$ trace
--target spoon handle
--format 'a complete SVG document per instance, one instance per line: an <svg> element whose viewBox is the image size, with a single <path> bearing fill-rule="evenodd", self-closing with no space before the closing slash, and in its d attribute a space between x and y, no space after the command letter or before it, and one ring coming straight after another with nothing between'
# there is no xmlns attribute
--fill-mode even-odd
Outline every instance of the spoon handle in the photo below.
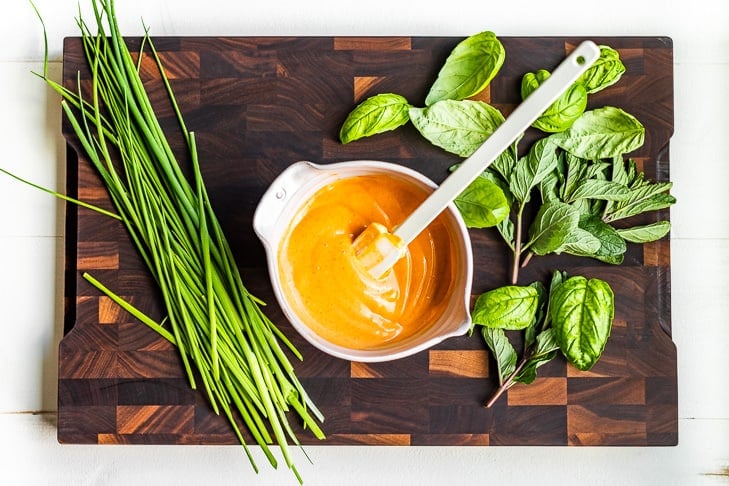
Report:
<svg viewBox="0 0 729 486"><path fill-rule="evenodd" d="M394 233L407 245L422 231L485 169L505 150L583 73L599 58L600 52L599 47L591 41L584 41L567 57L541 85L524 100L486 141L451 174L402 224L395 228Z"/></svg>

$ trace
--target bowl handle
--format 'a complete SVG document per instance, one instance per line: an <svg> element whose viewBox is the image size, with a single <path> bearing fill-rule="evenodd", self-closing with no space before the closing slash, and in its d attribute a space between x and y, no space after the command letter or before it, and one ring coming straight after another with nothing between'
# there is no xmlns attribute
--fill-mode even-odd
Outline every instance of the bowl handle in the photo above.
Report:
<svg viewBox="0 0 729 486"><path fill-rule="evenodd" d="M277 231L281 231L282 216L293 199L296 192L322 172L317 165L307 161L299 161L286 168L271 184L260 200L253 217L253 228L260 239L268 245L275 243Z"/></svg>

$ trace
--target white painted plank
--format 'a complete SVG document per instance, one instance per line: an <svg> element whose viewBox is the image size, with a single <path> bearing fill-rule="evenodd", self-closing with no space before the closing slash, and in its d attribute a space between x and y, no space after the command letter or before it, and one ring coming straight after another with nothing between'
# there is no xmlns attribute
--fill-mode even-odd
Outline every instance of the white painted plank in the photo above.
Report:
<svg viewBox="0 0 729 486"><path fill-rule="evenodd" d="M312 446L305 448L313 463L308 463L300 451L294 451L294 459L307 484L322 486L398 486L416 484L420 486L439 486L456 483L463 486L494 484L559 486L582 484L593 486L713 486L727 483L726 468L729 463L729 420L680 420L680 446L659 448L563 447L402 447ZM257 476L251 470L239 446L100 446L58 445L55 439L55 415L0 415L0 480L5 484L43 484L49 486L86 485L125 486L140 484L171 485L229 484L292 485L297 484L285 467L274 470L264 463L259 448L253 447L254 456L260 461L261 471Z"/></svg>

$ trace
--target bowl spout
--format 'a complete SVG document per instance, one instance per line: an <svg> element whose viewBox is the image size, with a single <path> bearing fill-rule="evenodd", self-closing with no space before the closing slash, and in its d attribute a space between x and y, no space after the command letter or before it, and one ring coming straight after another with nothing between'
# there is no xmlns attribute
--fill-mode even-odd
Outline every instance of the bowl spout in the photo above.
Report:
<svg viewBox="0 0 729 486"><path fill-rule="evenodd" d="M289 223L291 210L295 203L298 195L310 185L317 177L323 175L320 167L308 161L301 161L291 165L276 178L262 197L254 213L253 222L254 231L267 247L276 243L280 236L282 224L285 228Z"/></svg>

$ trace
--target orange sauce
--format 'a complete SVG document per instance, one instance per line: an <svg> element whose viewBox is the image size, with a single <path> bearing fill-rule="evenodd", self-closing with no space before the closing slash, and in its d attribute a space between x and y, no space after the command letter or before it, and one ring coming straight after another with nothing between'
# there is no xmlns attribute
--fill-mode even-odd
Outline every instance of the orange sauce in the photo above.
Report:
<svg viewBox="0 0 729 486"><path fill-rule="evenodd" d="M429 194L426 190L405 179L387 174L376 174L340 179L318 190L297 213L281 241L278 253L280 280L286 300L303 323L318 335L340 346L358 349L374 349L414 335L434 322L447 307L453 284L455 242L448 232L442 214L410 244L404 257L381 278L374 278L367 273L354 255L353 240L369 223L378 222L391 230L404 220Z"/></svg>

